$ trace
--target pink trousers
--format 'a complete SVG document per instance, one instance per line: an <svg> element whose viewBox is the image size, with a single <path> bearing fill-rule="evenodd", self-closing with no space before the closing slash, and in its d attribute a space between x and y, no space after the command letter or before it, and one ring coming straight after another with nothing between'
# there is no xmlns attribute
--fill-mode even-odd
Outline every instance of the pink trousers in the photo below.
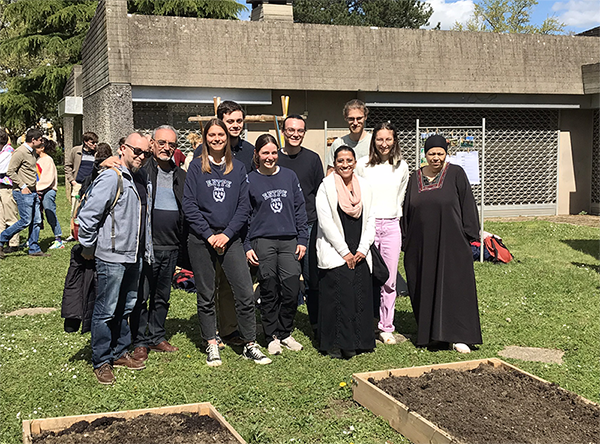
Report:
<svg viewBox="0 0 600 444"><path fill-rule="evenodd" d="M381 287L379 320L378 327L380 331L387 332L394 332L395 328L393 323L396 297L396 281L401 245L401 237L399 219L376 219L376 224L375 245L379 250L382 257L387 266L389 273L389 277L385 284Z"/></svg>

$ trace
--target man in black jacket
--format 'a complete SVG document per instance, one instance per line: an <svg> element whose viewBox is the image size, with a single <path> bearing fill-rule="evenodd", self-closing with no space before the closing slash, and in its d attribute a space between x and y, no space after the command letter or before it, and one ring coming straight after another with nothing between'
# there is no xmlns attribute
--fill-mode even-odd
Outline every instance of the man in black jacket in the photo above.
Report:
<svg viewBox="0 0 600 444"><path fill-rule="evenodd" d="M174 352L179 349L166 340L165 324L169 306L172 279L177 262L180 248L185 246L184 216L182 210L182 201L186 172L174 164L172 157L177 145L177 132L172 126L164 125L154 129L151 142L153 157L144 166L152 186L152 205L151 212L154 259L153 264L144 263L137 303L131 315L132 342L134 347L134 358L138 360L147 360L149 350L160 352Z"/></svg>

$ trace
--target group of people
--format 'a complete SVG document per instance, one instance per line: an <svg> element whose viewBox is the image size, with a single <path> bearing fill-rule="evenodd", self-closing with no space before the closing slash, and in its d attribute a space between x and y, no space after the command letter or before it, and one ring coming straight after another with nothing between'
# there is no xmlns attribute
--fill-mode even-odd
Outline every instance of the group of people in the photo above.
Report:
<svg viewBox="0 0 600 444"><path fill-rule="evenodd" d="M0 128L0 259L4 259L6 254L17 252L26 246L30 257L44 257L49 255L41 250L39 243L40 230L42 229L44 215L56 238L49 249L57 249L64 248L61 227L56 214L56 196L58 181L57 170L52 156L56 149L56 142L45 137L40 129L32 129L27 132L23 144L15 149L11 145L9 135ZM21 245L19 233L28 228L28 239L25 245Z"/></svg>
<svg viewBox="0 0 600 444"><path fill-rule="evenodd" d="M245 115L241 106L228 100L218 105L217 116L204 125L202 144L197 147L186 171L175 164L172 157L177 146L177 130L167 125L158 127L149 139L138 133L132 133L118 146L119 156L94 181L78 216L82 257L96 262L97 290L91 325L93 367L99 383L110 384L115 380L113 367L144 369L149 351L172 352L178 349L168 342L165 327L169 304L171 280L177 264L188 262L196 283L198 315L208 366L222 365L221 351L226 343L241 347L242 356L262 365L272 362L258 345L255 309L258 304L268 355L280 355L284 348L298 352L304 348L292 335L299 299L306 301L309 319L319 351L334 358L347 358L374 349L377 337L385 344L395 344L394 316L399 256L402 249L412 305L418 327L417 346L450 346L462 353L470 352L470 346L481 342L474 273L469 242L479 236L477 208L464 170L445 161L448 144L442 136L432 136L424 144L428 165L409 175L408 165L402 160L396 127L389 122L379 123L370 134L364 129L369 111L363 102L352 99L342 110L350 133L334 141L326 156L326 176L319 155L302 146L307 128L302 115L289 115L283 122L283 147L270 133L259 136L254 146L241 138ZM374 286L373 270L383 265L387 279ZM259 286L257 298L253 286L253 275Z"/></svg>

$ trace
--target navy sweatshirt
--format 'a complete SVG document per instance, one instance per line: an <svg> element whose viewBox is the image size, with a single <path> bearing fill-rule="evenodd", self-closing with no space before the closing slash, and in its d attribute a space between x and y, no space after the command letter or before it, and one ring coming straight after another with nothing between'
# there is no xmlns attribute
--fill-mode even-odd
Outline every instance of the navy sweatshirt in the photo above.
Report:
<svg viewBox="0 0 600 444"><path fill-rule="evenodd" d="M300 245L306 246L308 241L308 235L307 216L305 208L305 202L298 178L292 170L279 166L279 171L273 175L263 175L256 171L251 172L248 176L248 190L250 203L252 207L252 214L250 220L248 233L244 245L246 251L251 249L250 240L257 238L270 238L274 239L288 237L297 237Z"/></svg>
<svg viewBox="0 0 600 444"><path fill-rule="evenodd" d="M203 173L201 167L202 163L200 158L196 158L190 163L185 182L183 201L183 210L191 231L199 237L206 240L212 235L221 232L231 239L239 234L246 225L250 211L247 177L245 166L239 161L233 158L233 170L228 174L224 175L225 165L220 166L211 163L211 173Z"/></svg>

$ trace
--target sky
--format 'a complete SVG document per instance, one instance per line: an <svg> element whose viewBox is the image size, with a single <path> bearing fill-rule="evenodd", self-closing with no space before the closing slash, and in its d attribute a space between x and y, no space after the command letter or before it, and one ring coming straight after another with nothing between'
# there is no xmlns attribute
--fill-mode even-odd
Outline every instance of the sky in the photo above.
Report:
<svg viewBox="0 0 600 444"><path fill-rule="evenodd" d="M578 33L595 27L600 26L600 0L538 0L538 5L533 8L531 20L533 24L540 25L548 16L555 16L566 25L564 29L566 33ZM465 23L473 12L474 0L429 0L428 2L433 8L434 12L430 20L431 27L435 27L439 21L442 29L451 29L455 22ZM249 20L249 11L242 15L243 20ZM246 5L245 0L236 0L240 3ZM247 5L249 9L252 7Z"/></svg>

